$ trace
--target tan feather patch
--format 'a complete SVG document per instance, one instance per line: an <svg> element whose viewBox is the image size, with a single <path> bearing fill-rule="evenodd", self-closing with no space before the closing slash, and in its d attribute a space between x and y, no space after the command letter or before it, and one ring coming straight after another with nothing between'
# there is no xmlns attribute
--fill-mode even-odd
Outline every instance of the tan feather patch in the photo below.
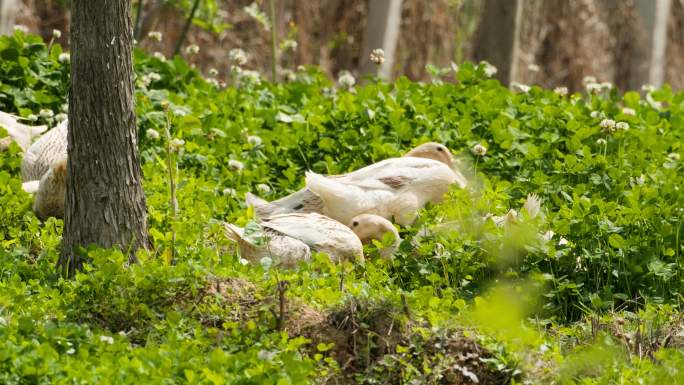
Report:
<svg viewBox="0 0 684 385"><path fill-rule="evenodd" d="M394 189L399 189L407 185L411 180L410 178L402 176L394 176L390 177L386 177L377 179L386 185Z"/></svg>

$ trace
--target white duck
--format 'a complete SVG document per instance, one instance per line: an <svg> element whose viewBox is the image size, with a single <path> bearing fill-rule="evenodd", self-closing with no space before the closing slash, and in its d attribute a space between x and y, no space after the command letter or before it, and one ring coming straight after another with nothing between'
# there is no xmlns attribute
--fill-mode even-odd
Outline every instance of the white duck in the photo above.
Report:
<svg viewBox="0 0 684 385"><path fill-rule="evenodd" d="M258 261L264 257L275 257L281 266L290 267L294 266L300 261L310 260L311 252L325 252L335 261L347 259L358 259L362 264L364 260L362 243L358 236L348 227L334 220L316 213L292 213L273 216L259 223L260 230L247 235L244 229L231 224L225 224L226 236L237 243L242 257L253 262ZM359 218L357 225L365 227L374 218ZM379 240L386 231L376 230L381 232L373 233L369 232L368 237L376 236Z"/></svg>
<svg viewBox="0 0 684 385"><path fill-rule="evenodd" d="M335 261L343 259L358 259L363 263L363 253L361 241L349 228L338 222L322 215L315 213L290 213L278 215L262 220L259 224L260 230L250 234L246 234L244 229L232 224L225 224L227 238L237 242L242 257L253 262L258 261L264 257L274 257L283 265L289 267L296 265L298 261L310 259L311 251L325 252Z"/></svg>
<svg viewBox="0 0 684 385"><path fill-rule="evenodd" d="M68 122L65 120L43 135L26 150L21 165L21 170L23 183L22 187L26 192L35 194L33 209L39 219L44 220L51 216L63 219L65 207L66 175L67 143L67 132Z"/></svg>
<svg viewBox="0 0 684 385"><path fill-rule="evenodd" d="M262 217L290 212L318 212L329 216L344 223L348 223L351 218L362 213L374 213L386 218L394 216L399 224L410 224L415 217L417 211L429 201L438 202L448 190L450 184L456 183L463 188L468 184L462 174L453 168L453 157L446 147L438 143L431 142L420 145L409 152L404 157L387 159L347 174L325 177L307 172L307 187L278 200L269 203L248 192L246 199L248 205L254 207L257 216Z"/></svg>
<svg viewBox="0 0 684 385"><path fill-rule="evenodd" d="M19 117L5 112L0 111L0 127L4 128L10 136L0 139L0 149L6 149L12 141L16 142L23 151L27 151L34 137L36 137L46 131L48 127L46 125L34 126L26 125L18 122Z"/></svg>

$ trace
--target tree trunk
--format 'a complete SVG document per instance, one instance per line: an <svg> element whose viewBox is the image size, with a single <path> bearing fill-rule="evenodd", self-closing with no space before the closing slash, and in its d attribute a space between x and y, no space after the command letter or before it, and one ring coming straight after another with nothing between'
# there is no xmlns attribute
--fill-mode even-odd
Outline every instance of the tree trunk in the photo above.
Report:
<svg viewBox="0 0 684 385"><path fill-rule="evenodd" d="M475 60L485 60L497 67L498 71L495 76L505 85L509 84L515 75L518 51L518 35L522 18L523 0L486 0L478 33L475 51Z"/></svg>
<svg viewBox="0 0 684 385"><path fill-rule="evenodd" d="M69 100L68 155L66 205L62 250L57 266L70 275L82 266L84 256L80 248L92 245L105 248L116 247L128 252L130 261L135 263L135 250L149 246L145 197L141 186L142 174L140 166L135 118L132 55L132 38L131 0L72 0L71 54L71 80Z"/></svg>

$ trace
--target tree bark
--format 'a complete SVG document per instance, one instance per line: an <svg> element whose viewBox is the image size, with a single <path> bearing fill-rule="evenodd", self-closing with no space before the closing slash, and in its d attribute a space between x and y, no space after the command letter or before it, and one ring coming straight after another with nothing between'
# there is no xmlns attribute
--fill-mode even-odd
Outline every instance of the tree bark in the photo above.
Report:
<svg viewBox="0 0 684 385"><path fill-rule="evenodd" d="M71 62L71 81L69 97L68 155L66 205L62 250L57 266L70 275L82 266L84 259L81 247L92 245L105 248L117 247L128 253L130 262L135 262L135 250L148 247L146 202L142 188L142 175L139 158L134 101L132 54L132 39L131 0L72 0L72 20L70 40L72 49Z"/></svg>
<svg viewBox="0 0 684 385"><path fill-rule="evenodd" d="M484 8L475 48L475 60L485 60L497 67L498 71L494 76L507 86L515 75L518 51L518 35L522 18L523 0L485 0Z"/></svg>

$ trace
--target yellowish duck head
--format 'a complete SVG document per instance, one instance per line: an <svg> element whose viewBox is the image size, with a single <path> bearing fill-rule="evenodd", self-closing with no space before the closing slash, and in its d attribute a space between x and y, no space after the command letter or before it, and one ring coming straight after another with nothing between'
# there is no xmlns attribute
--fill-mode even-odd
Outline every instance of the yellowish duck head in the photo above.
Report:
<svg viewBox="0 0 684 385"><path fill-rule="evenodd" d="M442 162L451 168L453 165L453 157L451 153L447 147L439 143L433 142L429 142L420 145L408 152L405 156L418 157L427 158Z"/></svg>
<svg viewBox="0 0 684 385"><path fill-rule="evenodd" d="M394 241L392 246L380 249L380 253L383 258L389 258L393 254L400 242L400 239L398 231L390 221L380 216L372 214L362 214L353 218L350 223L349 226L352 230L359 238L363 244L367 244L374 240L381 241L387 233L392 233L394 237Z"/></svg>

